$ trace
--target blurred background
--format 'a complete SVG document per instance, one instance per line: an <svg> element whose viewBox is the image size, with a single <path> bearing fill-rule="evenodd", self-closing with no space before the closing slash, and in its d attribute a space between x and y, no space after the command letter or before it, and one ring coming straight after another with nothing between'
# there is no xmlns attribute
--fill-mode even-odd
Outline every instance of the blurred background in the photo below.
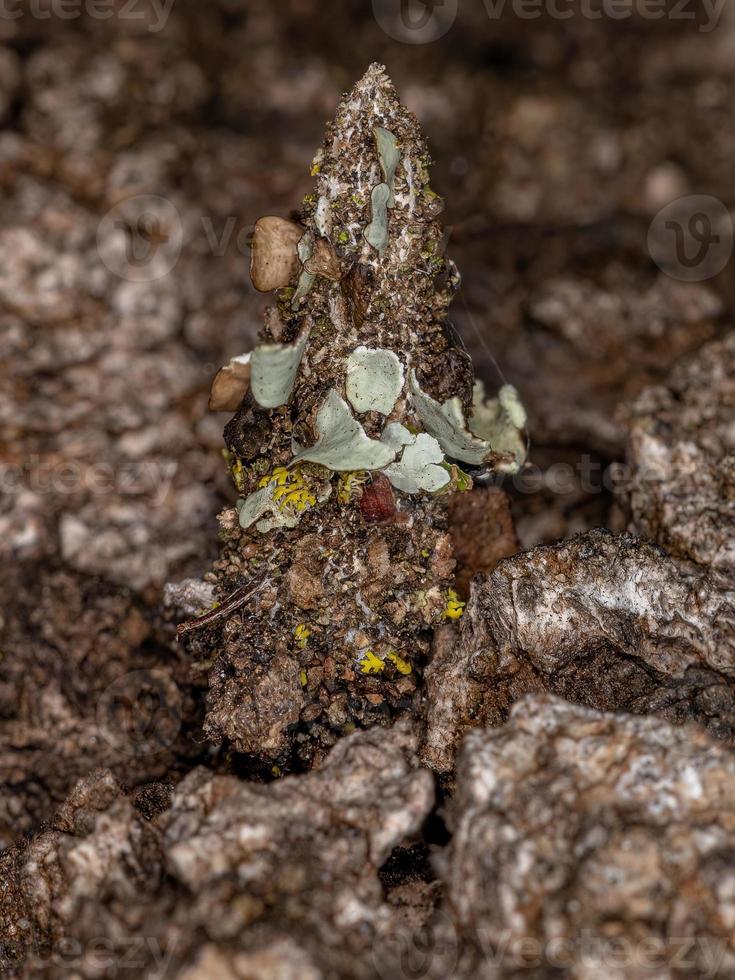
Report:
<svg viewBox="0 0 735 980"><path fill-rule="evenodd" d="M610 465L624 458L624 405L640 388L664 378L672 363L720 332L733 306L732 243L735 19L730 5L686 0L357 0L41 0L2 0L0 15L0 347L0 554L11 595L52 567L131 590L151 607L167 580L202 573L217 551L215 515L234 495L221 455L223 417L206 412L208 388L217 368L252 345L268 300L254 291L247 275L249 235L259 215L287 215L311 189L310 162L339 99L373 61L383 62L425 130L435 159L433 188L446 199L447 248L464 277L452 316L489 387L515 383L529 409L533 469L509 486L522 546L551 541L597 524L623 526L610 491Z"/></svg>

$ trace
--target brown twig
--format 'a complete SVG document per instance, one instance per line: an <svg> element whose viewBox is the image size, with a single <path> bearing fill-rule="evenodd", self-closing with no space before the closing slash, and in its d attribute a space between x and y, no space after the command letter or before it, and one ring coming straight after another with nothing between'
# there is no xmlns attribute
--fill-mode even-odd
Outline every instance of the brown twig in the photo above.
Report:
<svg viewBox="0 0 735 980"><path fill-rule="evenodd" d="M234 592L217 607L200 616L177 625L177 639L227 616L241 607L256 593L263 584L270 567L265 567L255 574L249 581Z"/></svg>

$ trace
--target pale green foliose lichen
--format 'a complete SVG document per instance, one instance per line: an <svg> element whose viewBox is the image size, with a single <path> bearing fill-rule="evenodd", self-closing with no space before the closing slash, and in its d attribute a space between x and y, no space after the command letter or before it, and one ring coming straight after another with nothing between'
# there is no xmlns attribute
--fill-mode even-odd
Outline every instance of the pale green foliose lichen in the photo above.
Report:
<svg viewBox="0 0 735 980"><path fill-rule="evenodd" d="M292 309L296 310L304 298L308 295L314 284L316 276L303 268L298 281L297 287L291 302ZM299 242L297 248L299 258L302 266L314 255L314 242L313 237L310 233L306 233Z"/></svg>
<svg viewBox="0 0 735 980"><path fill-rule="evenodd" d="M413 371L409 383L416 409L427 431L434 435L448 457L473 465L481 465L491 459L498 472L514 473L518 471L525 461L526 443L522 431L526 423L526 414L515 389L508 385L502 388L498 398L486 401L482 382L476 382L473 391L473 432L467 426L461 401L458 397L450 398L442 404L421 390ZM508 456L506 461L497 456Z"/></svg>
<svg viewBox="0 0 735 980"><path fill-rule="evenodd" d="M273 506L273 498L269 488L262 488L249 495L246 499L241 499L237 501L236 508L238 512L240 526L244 529L248 528L267 512Z"/></svg>
<svg viewBox="0 0 735 980"><path fill-rule="evenodd" d="M426 430L435 437L448 457L476 466L481 465L493 451L489 443L470 432L466 425L462 404L459 397L450 398L442 404L421 390L414 372L410 372L410 387L416 410Z"/></svg>
<svg viewBox="0 0 735 980"><path fill-rule="evenodd" d="M305 511L327 501L333 490L328 480L316 478L312 475L307 479L299 466L290 470L285 467L277 467L273 472L267 475L260 481L259 488L246 498L238 500L237 505L240 525L245 531L254 524L259 532L264 534L271 530L296 527ZM261 519L270 512L272 516L266 520Z"/></svg>
<svg viewBox="0 0 735 980"><path fill-rule="evenodd" d="M403 387L404 379L403 367L397 355L392 351L384 348L372 349L360 345L351 353L347 361L346 384L346 394L349 401L358 413L374 411L387 416L391 413Z"/></svg>
<svg viewBox="0 0 735 980"><path fill-rule="evenodd" d="M253 396L258 404L265 408L276 408L286 403L290 396L309 336L308 331L304 331L295 344L266 344L256 347L250 357L251 375L250 385Z"/></svg>
<svg viewBox="0 0 735 980"><path fill-rule="evenodd" d="M236 505L239 516L240 525L245 531L254 524L260 533L266 533L277 528L293 528L299 523L300 515L298 511L280 507L274 497L271 487L256 490L248 498L239 500ZM262 519L270 512L272 516L266 519Z"/></svg>
<svg viewBox="0 0 735 980"><path fill-rule="evenodd" d="M412 434L401 423L391 423L386 427L382 439L398 452L403 448L401 458L383 471L395 488L409 494L415 494L423 491L434 493L446 486L451 481L450 473L440 465L444 462L444 455L440 446L436 439L426 433Z"/></svg>
<svg viewBox="0 0 735 980"><path fill-rule="evenodd" d="M507 463L497 462L496 467L500 472L516 473L524 463L527 451L527 444L524 431L527 423L527 417L525 409L520 401L517 390L512 385L503 385L495 399L486 400L483 381L477 380L473 390L473 426L476 432L492 446L494 452L512 457Z"/></svg>
<svg viewBox="0 0 735 980"><path fill-rule="evenodd" d="M395 208L394 188L396 171L401 156L395 136L392 132L382 127L376 127L374 131L379 159L385 182L389 189L388 208Z"/></svg>
<svg viewBox="0 0 735 980"><path fill-rule="evenodd" d="M362 426L354 417L348 405L334 389L330 389L316 416L315 425L317 440L312 447L302 449L295 445L293 462L306 461L317 463L334 471L374 470L383 468L394 460L395 452L385 443L369 438Z"/></svg>
<svg viewBox="0 0 735 980"><path fill-rule="evenodd" d="M373 188L371 195L372 221L364 230L364 239L380 253L384 251L388 243L389 237L387 205L391 194L389 186L385 183L380 183Z"/></svg>
<svg viewBox="0 0 735 980"><path fill-rule="evenodd" d="M414 440L414 436L402 423L392 422L385 427L381 436L381 440L393 449L396 456L400 454L404 447L411 444Z"/></svg>
<svg viewBox="0 0 735 980"><path fill-rule="evenodd" d="M527 413L520 399L517 389L512 385L507 384L502 386L498 394L498 400L501 406L511 423L515 428L520 430L525 428L527 424Z"/></svg>

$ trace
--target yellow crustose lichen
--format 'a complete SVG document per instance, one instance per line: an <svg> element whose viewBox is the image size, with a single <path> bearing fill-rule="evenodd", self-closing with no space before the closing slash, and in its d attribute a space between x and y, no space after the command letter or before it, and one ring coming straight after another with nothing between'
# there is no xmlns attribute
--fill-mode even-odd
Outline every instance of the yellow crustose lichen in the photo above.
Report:
<svg viewBox="0 0 735 980"><path fill-rule="evenodd" d="M243 462L227 450L223 450L222 454L228 467L237 490L240 494L244 492L246 471Z"/></svg>
<svg viewBox="0 0 735 980"><path fill-rule="evenodd" d="M281 510L292 510L300 513L316 505L316 497L307 485L299 468L295 468L290 470L285 467L277 467L272 473L263 477L259 483L260 488L273 485L273 498Z"/></svg>
<svg viewBox="0 0 735 980"><path fill-rule="evenodd" d="M361 489L366 480L366 471L351 471L340 474L338 482L337 497L339 503L346 504L357 494L361 494Z"/></svg>
<svg viewBox="0 0 735 980"><path fill-rule="evenodd" d="M451 620L455 620L460 618L464 611L466 603L459 600L459 598L455 590L451 589L447 591L447 603L443 613L443 618Z"/></svg>
<svg viewBox="0 0 735 980"><path fill-rule="evenodd" d="M397 671L403 675L409 675L412 671L411 665L397 654L396 651L390 650L385 657L393 663Z"/></svg>
<svg viewBox="0 0 735 980"><path fill-rule="evenodd" d="M367 650L361 658L358 665L360 669L361 673L368 675L381 673L385 667L385 662L378 657L372 650Z"/></svg>
<svg viewBox="0 0 735 980"><path fill-rule="evenodd" d="M294 636L300 649L304 649L307 645L311 632L307 625L303 623L299 623L294 630Z"/></svg>
<svg viewBox="0 0 735 980"><path fill-rule="evenodd" d="M412 672L412 668L410 664L398 655L396 651L392 650L388 651L384 661L371 650L366 650L358 663L361 673L368 675L375 675L383 672L386 666L386 661L390 661L399 673L405 676Z"/></svg>

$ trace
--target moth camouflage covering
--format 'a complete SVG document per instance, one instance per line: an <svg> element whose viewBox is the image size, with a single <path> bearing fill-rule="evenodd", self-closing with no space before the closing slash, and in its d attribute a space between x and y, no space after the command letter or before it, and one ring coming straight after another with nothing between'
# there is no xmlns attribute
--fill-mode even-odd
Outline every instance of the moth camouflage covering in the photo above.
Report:
<svg viewBox="0 0 735 980"><path fill-rule="evenodd" d="M271 216L259 220L253 238L251 277L256 289L277 291L277 304L267 311L258 346L223 369L213 385L212 408L237 410L225 429L228 461L240 495L236 507L219 516L224 548L212 571L222 602L260 575L260 586L216 628L193 635L193 648L212 662L207 722L211 737L227 737L238 750L273 765L310 764L350 730L392 720L410 711L435 627L462 615L453 586L455 565L446 523L450 495L471 490L473 468L512 474L524 463L525 414L514 388L506 386L489 402L446 316L460 277L442 249L441 200L429 184L430 157L416 119L400 102L384 68L374 64L342 102L311 167L316 189L304 199L296 222Z"/></svg>

